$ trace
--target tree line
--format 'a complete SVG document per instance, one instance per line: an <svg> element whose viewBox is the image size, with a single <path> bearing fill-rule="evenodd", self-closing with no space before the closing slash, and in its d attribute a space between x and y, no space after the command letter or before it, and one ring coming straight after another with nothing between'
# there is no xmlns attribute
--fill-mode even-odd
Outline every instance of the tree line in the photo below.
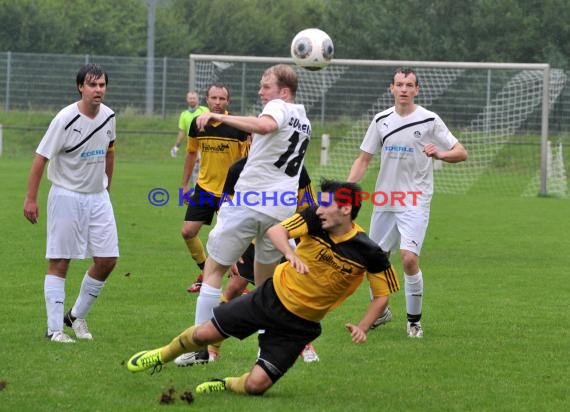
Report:
<svg viewBox="0 0 570 412"><path fill-rule="evenodd" d="M148 1L156 1L155 26L155 57L186 58L190 53L268 56L288 56L290 40L299 30L309 27L318 27L326 31L334 40L336 57L350 59L419 60L450 61L548 63L554 67L570 69L570 2L565 0L407 0L400 2L380 0L53 0L0 0L0 51L40 53L147 56Z"/></svg>

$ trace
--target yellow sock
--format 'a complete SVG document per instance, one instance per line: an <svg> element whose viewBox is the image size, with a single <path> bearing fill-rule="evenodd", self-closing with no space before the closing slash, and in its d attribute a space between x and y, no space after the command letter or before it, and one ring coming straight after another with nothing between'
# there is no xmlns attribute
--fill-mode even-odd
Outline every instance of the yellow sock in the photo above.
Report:
<svg viewBox="0 0 570 412"><path fill-rule="evenodd" d="M206 259L206 256L203 244L198 236L193 237L193 238L185 240L188 249L192 257L198 265L203 265Z"/></svg>
<svg viewBox="0 0 570 412"><path fill-rule="evenodd" d="M172 340L168 345L164 346L161 350L161 358L163 363L169 362L173 360L178 356L184 353L195 351L198 351L201 347L193 341L192 337L194 329L198 326L194 325L183 332Z"/></svg>
<svg viewBox="0 0 570 412"><path fill-rule="evenodd" d="M251 373L247 372L240 377L231 377L225 378L226 386L227 389L233 392L242 394L246 394L245 384L247 379L250 374Z"/></svg>

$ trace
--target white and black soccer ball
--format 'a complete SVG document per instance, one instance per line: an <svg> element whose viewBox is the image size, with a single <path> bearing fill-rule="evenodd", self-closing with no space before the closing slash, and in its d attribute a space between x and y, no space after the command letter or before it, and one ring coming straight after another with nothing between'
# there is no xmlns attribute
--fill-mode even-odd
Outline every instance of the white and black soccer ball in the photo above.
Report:
<svg viewBox="0 0 570 412"><path fill-rule="evenodd" d="M302 68L313 71L323 69L332 61L334 54L334 47L331 37L325 32L316 28L309 28L298 32L291 42L291 55L295 63Z"/></svg>

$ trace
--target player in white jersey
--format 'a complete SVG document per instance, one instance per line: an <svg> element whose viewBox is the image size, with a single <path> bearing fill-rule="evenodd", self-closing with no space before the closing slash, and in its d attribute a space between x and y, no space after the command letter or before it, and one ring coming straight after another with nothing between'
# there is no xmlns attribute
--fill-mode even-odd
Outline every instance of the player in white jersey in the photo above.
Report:
<svg viewBox="0 0 570 412"><path fill-rule="evenodd" d="M248 159L235 187L236 191L231 203L225 203L220 209L216 225L210 233L207 244L208 255L205 266L203 283L197 300L196 323L202 323L211 317L213 308L219 304L223 274L241 257L254 238L256 243L254 270L255 284L259 285L273 274L273 269L282 256L264 234L268 228L294 214L297 206L297 193L299 176L310 137L311 128L304 106L294 103L298 80L294 69L287 65L281 64L268 68L262 76L258 93L264 107L260 116L237 116L215 113L204 113L196 119L198 128L204 127L208 122L222 122L252 134L252 142Z"/></svg>
<svg viewBox="0 0 570 412"><path fill-rule="evenodd" d="M109 193L114 163L114 143L116 134L115 113L102 103L105 95L108 81L108 74L95 64L87 64L80 69L75 80L81 99L61 110L54 118L36 150L29 177L27 193L24 204L24 215L33 225L39 220L38 191L45 166L48 162L48 178L52 183L47 202L47 238L46 255L48 267L44 282L44 291L47 315L47 337L52 341L66 343L75 341L64 332L64 323L72 329L78 339L92 339L85 319L113 269L119 256L117 230ZM93 263L85 273L77 299L69 311L64 312L65 282L71 259L83 259L93 257Z"/></svg>
<svg viewBox="0 0 570 412"><path fill-rule="evenodd" d="M369 197L375 202L370 227L370 236L387 253L399 249L404 271L407 318L407 332L409 337L420 338L424 335L421 323L423 296L423 275L419 266L419 257L429 220L430 204L433 193L433 159L454 163L467 160L467 152L437 114L413 103L419 92L419 83L415 72L408 68L397 68L394 73L390 87L396 105L375 115L362 142L360 156L354 161L347 181L357 182L362 179L375 153L381 152L380 167L375 190ZM383 324L392 318L388 307L386 313L377 320L376 325Z"/></svg>

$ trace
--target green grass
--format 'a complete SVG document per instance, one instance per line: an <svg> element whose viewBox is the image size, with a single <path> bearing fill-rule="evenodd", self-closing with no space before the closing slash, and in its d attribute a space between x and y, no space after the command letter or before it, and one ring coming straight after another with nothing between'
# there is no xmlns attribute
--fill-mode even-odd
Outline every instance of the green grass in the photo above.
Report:
<svg viewBox="0 0 570 412"><path fill-rule="evenodd" d="M321 360L319 364L298 363L264 397L242 397L224 393L198 397L190 407L179 399L168 410L199 410L336 411L549 411L569 409L570 363L568 356L570 284L567 280L570 244L569 201L549 198L488 197L474 194L467 196L436 195L432 205L432 216L421 259L425 282L424 340L409 340L405 335L405 305L402 291L392 298L393 322L370 333L365 345L352 345L343 323L359 321L369 296L365 286L323 321L323 335L315 343ZM88 319L95 341L61 346L44 341L45 313L42 288L45 271L45 203L49 181L41 183L41 223L32 227L23 217L22 209L29 167L35 146L43 131L4 129L4 156L0 157L0 180L2 187L0 223L1 277L0 380L7 384L0 392L0 410L136 411L165 409L158 401L162 393L173 386L179 395L208 378L240 375L252 366L257 351L255 336L242 342L229 340L223 346L220 362L202 367L178 368L168 365L157 375L129 373L123 363L136 351L163 345L193 322L196 297L184 290L198 273L183 245L179 232L184 210L172 201L165 207L152 207L146 198L150 188L165 187L175 199L182 168L182 159L169 159L168 150L175 138L175 120L123 119L112 194L119 230L121 255L118 265ZM88 261L73 261L67 282L67 307L73 303ZM16 117L0 113L0 123L17 125ZM364 207L359 222L367 229L370 207ZM309 173L315 162L318 147L309 153ZM365 187L372 186L374 176L368 176ZM401 275L399 259L393 259Z"/></svg>

